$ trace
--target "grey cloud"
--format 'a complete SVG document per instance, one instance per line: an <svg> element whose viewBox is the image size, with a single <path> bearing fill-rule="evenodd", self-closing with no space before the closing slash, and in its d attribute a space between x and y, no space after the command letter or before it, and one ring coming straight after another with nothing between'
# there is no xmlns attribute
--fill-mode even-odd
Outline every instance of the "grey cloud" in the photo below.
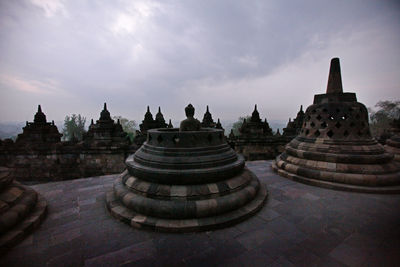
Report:
<svg viewBox="0 0 400 267"><path fill-rule="evenodd" d="M32 115L27 107L20 110L15 106L28 105L33 107L39 102L48 107L49 116L59 120L69 113L80 112L87 116L96 118L103 102L107 101L113 114L120 114L140 121L147 105L151 105L154 112L160 104L167 118L182 118L185 101L195 102L201 111L207 103L212 103L221 118L233 119L244 114L240 113L250 109L255 102L280 119L295 115L299 105L310 99L317 88L310 88L309 97L304 97L304 93L293 89L299 84L284 82L289 88L275 92L265 82L272 80L279 82L276 78L264 79L269 76L273 77L280 70L302 61L303 55L313 54L318 55L319 51L337 51L331 48L331 41L341 35L350 46L346 49L352 50L352 36L372 26L390 35L398 35L400 8L395 2L367 1L225 1L61 1L62 5L49 10L33 4L29 1L0 1L0 74L16 77L23 80L40 82L53 81L64 94L48 95L33 92L22 94L4 80L0 83L2 120L20 120ZM268 107L276 107L276 102L288 97L292 102L282 101L282 105L294 103L289 107L271 111ZM233 86L237 83L254 87L237 89L242 92L232 93L223 84ZM399 38L393 38L392 45L381 44L383 48L400 46ZM399 57L394 56L390 66L398 69L400 65ZM389 75L389 83L398 85L399 80ZM388 57L376 56L384 65ZM204 80L209 88L204 90L199 89L199 84L204 85ZM398 49L386 53L398 54ZM326 77L314 77L325 82ZM254 95L247 96L246 89ZM323 73L327 72L328 60ZM189 90L199 90L192 94ZM377 51L380 46L374 45ZM191 100L190 95L197 97Z"/></svg>

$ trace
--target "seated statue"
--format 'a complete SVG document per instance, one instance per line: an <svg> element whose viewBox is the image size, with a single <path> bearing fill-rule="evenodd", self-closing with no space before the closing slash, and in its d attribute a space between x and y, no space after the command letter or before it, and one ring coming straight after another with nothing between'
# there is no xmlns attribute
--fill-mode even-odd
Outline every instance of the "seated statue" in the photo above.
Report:
<svg viewBox="0 0 400 267"><path fill-rule="evenodd" d="M194 118L195 109L194 108L190 103L185 109L185 114L186 112L187 119L183 120L180 125L180 131L196 131L200 130L201 126L201 125L200 121Z"/></svg>

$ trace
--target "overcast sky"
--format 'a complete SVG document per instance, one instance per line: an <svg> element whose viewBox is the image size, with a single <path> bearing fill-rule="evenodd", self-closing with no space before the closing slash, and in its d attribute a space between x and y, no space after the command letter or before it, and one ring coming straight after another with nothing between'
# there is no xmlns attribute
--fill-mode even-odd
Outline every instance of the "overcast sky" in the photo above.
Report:
<svg viewBox="0 0 400 267"><path fill-rule="evenodd" d="M205 0L148 1L22 0L0 0L0 121L32 121L37 105L41 104L48 120L63 120L65 115L74 113L98 120L103 103L107 102L111 115L120 115L140 122L149 104L154 116L160 105L166 119L180 120L184 118L184 107L190 102L196 107L196 118L201 119L208 103L214 119L231 120L252 113L254 104L258 104L260 115L270 120L285 120L295 116L301 104L306 107L312 103L314 94L325 93L331 57L340 57L344 91L356 92L359 101L370 107L380 100L400 100L400 1L370 0L259 1Z"/></svg>

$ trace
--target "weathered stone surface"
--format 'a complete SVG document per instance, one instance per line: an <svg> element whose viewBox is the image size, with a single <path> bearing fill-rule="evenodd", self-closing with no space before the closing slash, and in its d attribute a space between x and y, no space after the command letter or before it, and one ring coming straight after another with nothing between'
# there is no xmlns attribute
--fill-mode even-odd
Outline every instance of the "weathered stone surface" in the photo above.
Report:
<svg viewBox="0 0 400 267"><path fill-rule="evenodd" d="M291 179L314 185L344 190L368 192L373 193L400 193L400 163L393 161L393 156L385 151L382 145L371 137L368 121L368 113L366 107L358 102L354 93L343 93L341 84L339 59L332 59L329 80L326 94L315 95L313 104L307 108L303 125L299 135L288 144L284 152L276 158L276 162L272 166L279 174Z"/></svg>
<svg viewBox="0 0 400 267"><path fill-rule="evenodd" d="M84 141L78 143L73 141L61 142L57 127L52 123L47 123L46 118L41 110L40 106L33 123L28 123L24 130L15 143L10 140L7 142L0 142L0 165L9 167L13 169L13 176L20 181L26 181L43 182L70 179L108 174L119 173L125 168L124 162L127 156L132 153L137 149L136 145L130 143L119 122L115 123L111 118L110 114L105 103L104 108L100 115L100 119L94 125L93 120L88 132L84 137Z"/></svg>
<svg viewBox="0 0 400 267"><path fill-rule="evenodd" d="M68 266L297 266L395 266L400 260L400 224L400 214L398 210L400 203L400 195L377 195L352 193L315 187L291 181L273 173L269 166L271 161L252 161L245 164L269 190L268 202L259 212L245 221L223 229L185 234L142 231L119 222L109 215L104 204L104 196L116 179L116 175L89 178L34 185L33 189L49 199L49 216L37 230L0 258L0 266L47 266L51 267ZM195 225L194 221L186 224Z"/></svg>
<svg viewBox="0 0 400 267"><path fill-rule="evenodd" d="M205 128L199 129L201 123L194 118L194 108L190 104L185 110L188 118L181 123L181 129L172 128L148 130L147 140L137 152L126 160L127 170L120 175L114 184L114 191L106 196L107 207L113 216L135 227L144 227L157 230L177 232L197 231L221 227L241 221L258 211L262 206L267 196L266 189L260 185L258 180L244 165L244 158L236 154L228 145L221 129Z"/></svg>
<svg viewBox="0 0 400 267"><path fill-rule="evenodd" d="M390 130L391 137L390 138L386 140L385 149L390 153L394 155L395 160L400 162L400 119L397 119L392 122L392 127Z"/></svg>
<svg viewBox="0 0 400 267"><path fill-rule="evenodd" d="M33 190L18 183L13 181L10 168L0 167L0 237L0 255L4 253L13 246L19 242L29 233L40 224L46 213L47 204L43 197L39 195Z"/></svg>

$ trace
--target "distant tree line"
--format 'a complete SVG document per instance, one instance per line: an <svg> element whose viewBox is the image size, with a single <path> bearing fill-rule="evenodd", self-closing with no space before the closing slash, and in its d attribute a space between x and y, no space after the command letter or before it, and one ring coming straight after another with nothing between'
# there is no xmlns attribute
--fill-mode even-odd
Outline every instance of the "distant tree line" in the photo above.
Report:
<svg viewBox="0 0 400 267"><path fill-rule="evenodd" d="M370 126L371 134L375 137L379 137L387 135L390 128L391 128L391 124L394 119L400 119L400 101L379 101L375 106L376 110L372 108L368 108L370 121Z"/></svg>

